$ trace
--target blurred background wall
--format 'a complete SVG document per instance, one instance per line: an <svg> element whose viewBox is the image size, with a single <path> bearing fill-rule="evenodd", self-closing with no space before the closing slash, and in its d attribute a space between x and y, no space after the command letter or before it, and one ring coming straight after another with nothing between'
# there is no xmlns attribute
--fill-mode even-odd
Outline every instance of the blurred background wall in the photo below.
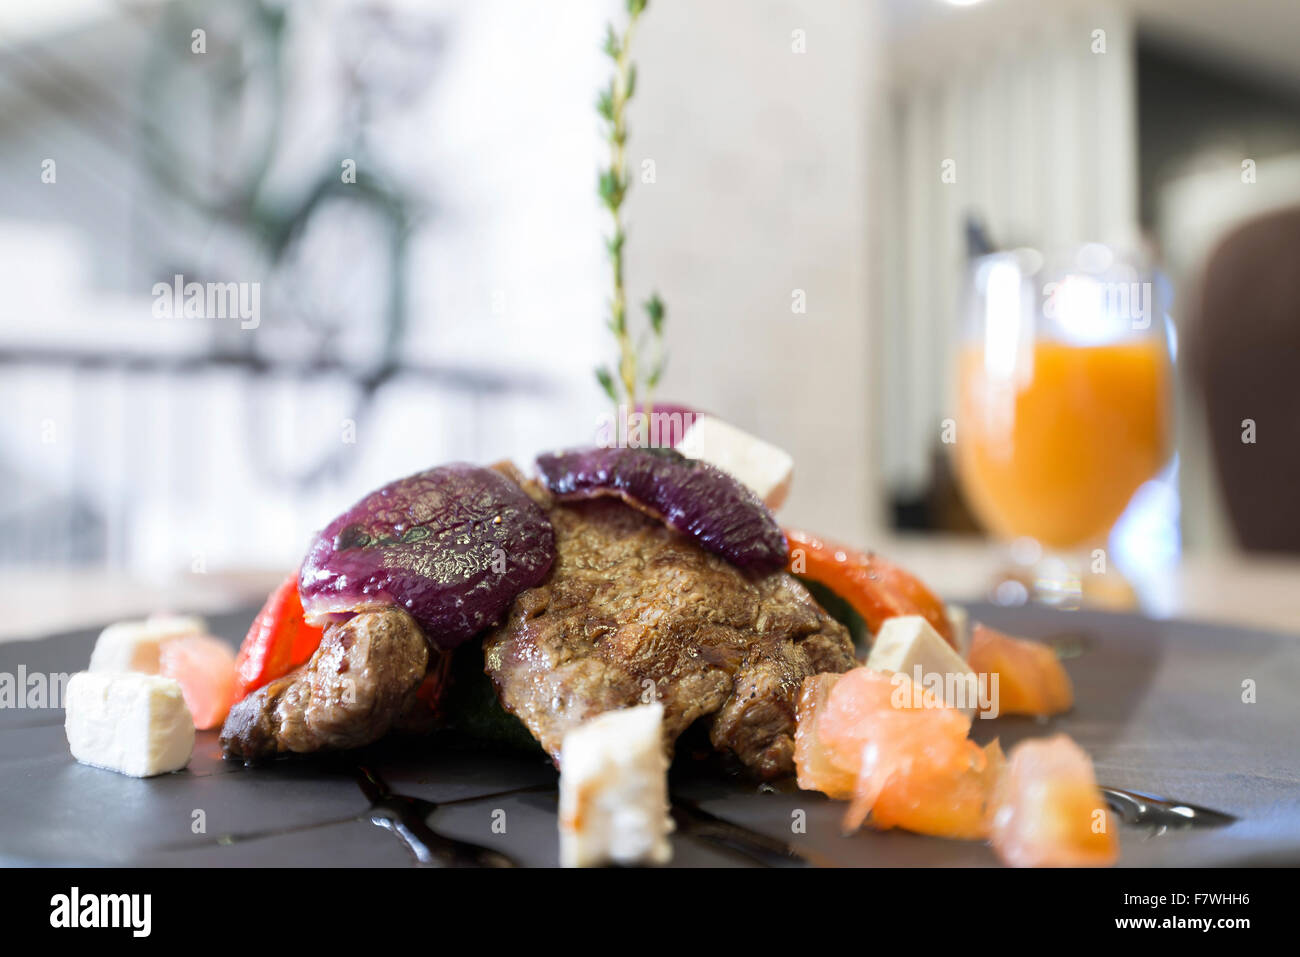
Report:
<svg viewBox="0 0 1300 957"><path fill-rule="evenodd" d="M591 370L612 348L602 322L608 283L594 173L602 148L593 100L607 69L598 41L622 5L613 2L213 3L54 3L38 11L8 7L0 27L1 269L9 291L3 303L5 513L7 562L106 562L158 574L292 563L308 533L343 503L394 476L446 459L531 458L541 447L590 441L604 405ZM637 41L641 91L631 110L633 176L652 160L656 176L632 188L628 261L633 302L657 286L669 301L672 363L660 394L715 411L788 447L800 461L791 514L860 539L876 521L867 379L867 132L877 36L870 5L781 2L700 5L660 2ZM179 273L188 281L259 281L264 321L251 331L232 321L153 318L149 290ZM41 182L44 160L55 160L55 182ZM807 313L791 310L796 289L807 296ZM345 163L355 162L356 184L341 183ZM204 30L205 52L193 52L193 30Z"/></svg>
<svg viewBox="0 0 1300 957"><path fill-rule="evenodd" d="M608 285L594 172L604 152L593 100L608 71L598 43L621 2L156 0L46 0L0 6L0 564L30 568L111 567L157 578L292 565L310 532L357 495L397 475L446 459L530 458L539 448L588 441L606 404L591 371L612 349L602 322ZM856 541L877 542L902 533L974 533L938 438L951 404L950 363L967 259L978 245L1045 248L1097 241L1151 256L1174 290L1169 319L1181 334L1203 259L1226 231L1257 213L1300 203L1300 6L1288 0L1055 0L839 0L652 0L634 49L640 83L630 110L629 289L635 303L657 288L669 306L670 365L660 395L716 412L792 451L799 469L785 519ZM1180 382L1178 459L1132 520L1171 549L1232 547L1198 399ZM157 318L153 286L180 274L188 281L258 283L262 302L258 329L225 319Z"/></svg>
<svg viewBox="0 0 1300 957"><path fill-rule="evenodd" d="M597 41L608 10L596 2L541 7L511 3L291 4L232 2L7 4L0 25L0 272L7 292L2 301L5 561L111 563L157 573L293 563L309 531L365 489L440 460L531 456L539 446L586 438L599 400L589 371L606 346L601 320L604 271L593 171L599 145L591 92L604 77ZM259 283L262 322L251 330L234 320L156 318L151 289L179 274L187 281Z"/></svg>
<svg viewBox="0 0 1300 957"><path fill-rule="evenodd" d="M797 476L783 512L792 521L861 542L882 531L881 486L875 459L879 412L868 396L874 357L868 269L874 206L869 186L880 174L879 123L883 110L881 26L873 5L763 0L752 3L660 3L647 15L638 40L642 65L631 119L633 163L655 162L656 183L635 185L629 201L632 300L639 302L656 285L670 301L670 362L663 393L716 413L788 450L795 458Z"/></svg>

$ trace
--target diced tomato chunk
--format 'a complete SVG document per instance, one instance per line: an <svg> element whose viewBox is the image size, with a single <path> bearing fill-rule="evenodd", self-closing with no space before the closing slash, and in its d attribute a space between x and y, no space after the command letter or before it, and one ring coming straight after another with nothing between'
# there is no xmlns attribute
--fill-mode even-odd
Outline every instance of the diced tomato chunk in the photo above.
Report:
<svg viewBox="0 0 1300 957"><path fill-rule="evenodd" d="M981 624L976 624L973 633L969 664L977 674L997 674L997 707L1000 714L1047 716L1067 711L1073 706L1073 689L1069 678L1054 649L1041 643L1011 637ZM994 688L990 681L990 694Z"/></svg>
<svg viewBox="0 0 1300 957"><path fill-rule="evenodd" d="M818 790L835 799L847 799L852 797L856 776L851 770L837 768L832 760L829 749L820 732L819 714L824 708L827 697L841 675L825 673L804 679L796 709L796 726L794 756L799 787L806 790Z"/></svg>
<svg viewBox="0 0 1300 957"><path fill-rule="evenodd" d="M995 740L982 749L969 739L945 749L947 753L931 754L928 761L913 762L895 752L871 768L864 766L860 776L858 795L875 795L870 807L870 823L880 829L896 827L919 833L964 840L980 840L987 837L991 822L994 787L1005 762L999 742ZM848 823L852 823L854 810L851 805Z"/></svg>
<svg viewBox="0 0 1300 957"><path fill-rule="evenodd" d="M1008 762L996 740L982 749L968 738L971 720L904 676L860 668L841 675L819 675L805 679L797 711L795 758L799 786L850 801L843 824L850 832L865 823L880 829L896 827L933 836L972 840L991 838L1000 857L1013 866L1079 866L1112 864L1118 855L1118 837L1096 784L1088 756L1066 736L1017 744Z"/></svg>
<svg viewBox="0 0 1300 957"><path fill-rule="evenodd" d="M1005 862L1014 866L1109 866L1118 859L1118 837L1114 818L1097 787L1090 758L1068 736L1058 735L1051 738L1025 741L1012 748L1006 772L998 788L991 835L994 848Z"/></svg>
<svg viewBox="0 0 1300 957"><path fill-rule="evenodd" d="M980 839L988 834L992 788L1002 766L1002 753L996 742L984 750L967 738L971 719L943 703L933 692L914 685L909 677L860 668L838 676L819 675L805 680L797 714L795 759L800 787L820 790L834 798L852 798L844 823L852 831L867 821L877 828L900 827L921 833L964 839Z"/></svg>
<svg viewBox="0 0 1300 957"><path fill-rule="evenodd" d="M235 700L236 678L235 653L224 641L207 635L188 635L164 640L160 647L160 675L175 679L180 685L185 702L192 716L196 728L202 730L212 728L223 722Z"/></svg>

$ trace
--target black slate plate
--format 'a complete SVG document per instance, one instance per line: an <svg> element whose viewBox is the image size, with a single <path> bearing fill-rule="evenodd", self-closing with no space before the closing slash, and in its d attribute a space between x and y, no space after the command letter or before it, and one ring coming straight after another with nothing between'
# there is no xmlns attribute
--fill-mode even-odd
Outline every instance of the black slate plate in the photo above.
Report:
<svg viewBox="0 0 1300 957"><path fill-rule="evenodd" d="M406 796L407 819L450 838L497 851L522 865L553 866L557 860L555 773L543 760L492 751L429 746L425 741L394 741L346 758L288 761L250 770L221 761L215 732L201 732L188 770L140 781L74 763L66 748L60 709L0 707L0 864L243 866L253 865L410 866L416 859L399 835L372 822L373 810L354 770L362 762L395 794ZM1300 864L1300 637L1108 614L973 606L972 616L1009 631L1060 642L1075 655L1066 661L1078 699L1073 713L1047 722L1010 718L975 722L974 736L983 741L998 735L1007 746L1025 737L1064 730L1094 757L1100 782L1215 808L1239 818L1232 826L1163 832L1125 825L1122 835L1122 865ZM672 788L680 802L675 865L992 865L997 861L988 847L893 832L840 835L842 805L786 787L764 788L679 760ZM38 641L0 644L0 674L75 672L87 663L96 632L79 632ZM213 620L214 630L234 641L242 635L255 610L246 609ZM1243 702L1244 689L1253 682L1255 702ZM783 856L784 845L802 857Z"/></svg>

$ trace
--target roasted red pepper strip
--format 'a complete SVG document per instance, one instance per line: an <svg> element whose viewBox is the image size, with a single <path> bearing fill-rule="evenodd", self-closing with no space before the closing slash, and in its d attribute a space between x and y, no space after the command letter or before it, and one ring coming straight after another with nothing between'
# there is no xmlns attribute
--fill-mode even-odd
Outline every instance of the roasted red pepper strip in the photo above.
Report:
<svg viewBox="0 0 1300 957"><path fill-rule="evenodd" d="M861 615L874 635L887 618L906 615L923 615L942 637L955 647L953 630L943 602L916 577L874 553L861 551L821 539L806 532L786 528L785 532L790 548L789 571L825 585L843 598Z"/></svg>
<svg viewBox="0 0 1300 957"><path fill-rule="evenodd" d="M241 700L250 693L308 661L321 642L323 629L306 624L298 589L298 576L296 571L272 593L252 624L239 650L236 660L236 701Z"/></svg>

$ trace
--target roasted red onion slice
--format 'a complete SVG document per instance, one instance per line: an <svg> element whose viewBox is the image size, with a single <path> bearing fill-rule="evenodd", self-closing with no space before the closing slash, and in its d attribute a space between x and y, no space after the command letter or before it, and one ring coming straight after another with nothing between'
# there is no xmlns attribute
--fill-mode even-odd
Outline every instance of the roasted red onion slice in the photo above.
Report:
<svg viewBox="0 0 1300 957"><path fill-rule="evenodd" d="M553 494L561 498L579 498L612 494L657 517L671 527L694 538L704 548L745 569L772 570L786 566L787 540L769 510L750 490L716 467L665 449L592 448L539 455L537 469Z"/></svg>
<svg viewBox="0 0 1300 957"><path fill-rule="evenodd" d="M496 471L465 464L451 464L422 472L389 484L365 497L319 532L302 565L299 587L307 620L323 625L337 615L396 604L406 608L423 628L428 639L442 648L453 648L497 621L519 592L540 582L549 570L555 555L554 532L542 510L515 484Z"/></svg>

